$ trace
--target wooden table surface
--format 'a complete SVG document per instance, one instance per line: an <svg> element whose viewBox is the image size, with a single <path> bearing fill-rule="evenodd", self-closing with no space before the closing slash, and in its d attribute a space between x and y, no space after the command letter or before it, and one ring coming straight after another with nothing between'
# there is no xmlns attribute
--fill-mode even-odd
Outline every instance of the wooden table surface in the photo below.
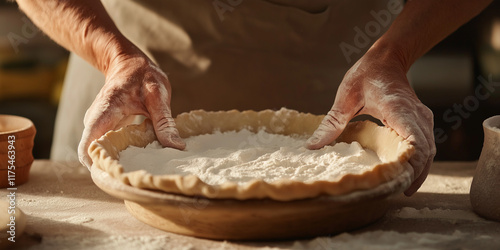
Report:
<svg viewBox="0 0 500 250"><path fill-rule="evenodd" d="M14 246L19 249L31 248L38 249L233 249L407 249L500 249L500 223L486 220L477 216L471 209L469 198L469 190L476 162L434 162L429 176L419 192L409 198L402 195L395 198L388 213L380 220L373 224L355 231L327 237L319 237L314 239L271 242L233 242L206 240L168 233L151 227L137 220L128 213L122 201L109 196L94 185L86 168L75 162L56 162L44 160L36 160L33 165L29 182L19 187L16 192L17 206L23 210L27 216L27 226L24 234L18 238ZM6 199L7 189L0 189L0 195ZM192 207L194 213L198 208Z"/></svg>

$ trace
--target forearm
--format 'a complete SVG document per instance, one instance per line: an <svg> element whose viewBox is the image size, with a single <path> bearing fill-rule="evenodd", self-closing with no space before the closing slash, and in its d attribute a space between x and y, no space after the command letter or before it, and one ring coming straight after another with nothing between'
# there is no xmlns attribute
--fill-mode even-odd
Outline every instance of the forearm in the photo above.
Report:
<svg viewBox="0 0 500 250"><path fill-rule="evenodd" d="M26 13L38 27L59 44L69 50L79 55L105 74L110 65L121 58L121 55L128 56L141 53L136 47L121 34L107 13L105 9L99 0L87 0L83 1L73 0L17 0L20 9Z"/></svg>
<svg viewBox="0 0 500 250"><path fill-rule="evenodd" d="M406 4L403 10L399 15L385 34L372 46L371 50L380 51L388 50L391 53L397 53L406 71L420 57L428 51L439 42L478 14L492 2L492 0L422 0L410 0Z"/></svg>

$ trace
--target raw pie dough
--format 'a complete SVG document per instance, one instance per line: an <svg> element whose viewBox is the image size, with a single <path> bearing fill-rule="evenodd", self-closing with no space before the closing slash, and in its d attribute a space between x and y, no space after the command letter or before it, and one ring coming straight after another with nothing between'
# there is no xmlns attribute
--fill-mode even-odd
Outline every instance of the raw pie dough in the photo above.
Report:
<svg viewBox="0 0 500 250"><path fill-rule="evenodd" d="M337 140L337 144L317 150L308 150L303 147L305 141L320 123L323 117L284 109L278 111L265 110L260 112L250 111L205 112L201 110L179 115L175 121L182 137L186 139L187 147L185 151L167 148L163 149L156 140L150 121L109 132L90 146L89 151L95 165L126 184L136 187L186 195L199 195L211 198L228 198L241 199L270 198L283 201L315 197L321 195L343 195L354 191L370 189L390 180L405 170L403 166L413 153L414 149L410 144L390 129L366 121L349 124L342 135Z"/></svg>

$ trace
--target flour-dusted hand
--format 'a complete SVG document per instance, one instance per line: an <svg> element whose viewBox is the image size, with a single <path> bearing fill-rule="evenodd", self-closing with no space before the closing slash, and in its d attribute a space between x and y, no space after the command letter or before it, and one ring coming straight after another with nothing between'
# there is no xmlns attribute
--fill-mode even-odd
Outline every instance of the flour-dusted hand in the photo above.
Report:
<svg viewBox="0 0 500 250"><path fill-rule="evenodd" d="M90 168L92 163L87 151L91 142L110 130L118 128L130 122L135 115L144 115L152 120L156 134L161 144L165 146L183 149L185 144L180 137L171 116L170 102L171 92L170 84L166 75L138 48L121 33L112 20L100 0L89 0L85 1L71 0L17 0L20 8L33 20L36 25L57 42L69 50L79 55L103 73L106 78L105 84L91 106L87 111L84 120L85 128L78 148L79 158L82 163Z"/></svg>
<svg viewBox="0 0 500 250"><path fill-rule="evenodd" d="M111 65L106 76L106 82L91 106L87 111L84 120L85 128L80 142L78 151L80 160L85 165L90 168L92 162L88 155L87 149L92 141L97 139L109 130L116 129L131 122L135 115L144 115L152 120L156 134L161 144L166 147L171 147L179 149L185 149L185 144L179 135L178 131L175 127L175 122L171 115L170 103L171 95L171 88L167 76L156 66L148 59L145 57L134 57L121 60L117 60L116 65Z"/></svg>
<svg viewBox="0 0 500 250"><path fill-rule="evenodd" d="M371 47L368 51L346 74L338 90L333 107L306 145L311 149L319 148L334 141L343 130L350 119L359 114L369 114L381 120L386 126L390 127L416 147L416 152L409 162L414 170L414 180L411 186L406 190L405 194L410 195L416 192L426 178L436 152L433 131L433 114L426 106L421 103L409 85L406 74L412 64L445 37L483 10L492 0L469 1L465 0L445 0L439 1L422 0L406 2L403 10L394 21L387 32L382 35Z"/></svg>
<svg viewBox="0 0 500 250"><path fill-rule="evenodd" d="M361 114L368 114L380 120L387 126L394 129L398 134L406 139L416 148L416 152L409 162L414 170L414 182L405 193L410 195L417 191L425 179L436 152L433 131L433 114L417 97L408 82L405 69L397 58L391 55L367 53L348 71L339 87L334 104L318 128L307 143L309 149L318 149L334 141L354 116Z"/></svg>

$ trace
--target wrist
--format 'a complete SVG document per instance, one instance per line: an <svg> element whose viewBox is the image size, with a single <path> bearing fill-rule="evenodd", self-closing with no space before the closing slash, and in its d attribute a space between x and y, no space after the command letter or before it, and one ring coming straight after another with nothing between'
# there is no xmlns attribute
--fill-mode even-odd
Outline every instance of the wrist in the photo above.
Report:
<svg viewBox="0 0 500 250"><path fill-rule="evenodd" d="M374 43L365 54L365 56L379 63L388 65L394 69L399 69L406 73L416 59L412 58L411 54L399 44L395 43L387 42L381 38Z"/></svg>
<svg viewBox="0 0 500 250"><path fill-rule="evenodd" d="M97 68L107 76L111 69L115 68L127 61L135 60L136 64L134 65L141 65L148 62L149 60L145 54L138 48L127 39L124 37L113 37L108 39L104 39L100 41L96 41L98 44L94 47L101 48L96 50L96 58L100 58L99 59L96 64Z"/></svg>

